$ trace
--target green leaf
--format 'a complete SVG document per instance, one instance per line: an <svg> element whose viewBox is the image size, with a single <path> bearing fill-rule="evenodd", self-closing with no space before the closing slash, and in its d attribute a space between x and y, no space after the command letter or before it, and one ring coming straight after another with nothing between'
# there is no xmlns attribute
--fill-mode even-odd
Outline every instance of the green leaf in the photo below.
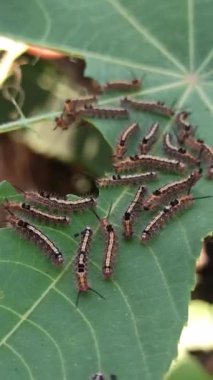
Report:
<svg viewBox="0 0 213 380"><path fill-rule="evenodd" d="M212 334L211 334L213 323L213 307L205 301L195 300L189 304L189 313L187 325L183 329L179 343L178 350L179 351L178 358L174 361L166 378L166 380L209 380L213 377L208 373L208 353L211 352L212 346ZM203 367L201 367L201 363L199 363L199 356L195 354L200 352L205 356L206 354L206 360L203 360ZM209 371L211 371L210 366Z"/></svg>
<svg viewBox="0 0 213 380"><path fill-rule="evenodd" d="M4 320L2 324L2 372L8 377L8 361L11 369L10 379L44 378L71 379L79 380L87 379L97 371L117 374L118 380L141 379L148 380L162 379L176 353L177 342L182 328L187 318L187 308L191 289L194 284L194 262L200 251L202 237L212 229L211 200L200 200L188 211L170 223L148 247L141 246L137 238L149 217L141 215L137 227L137 237L130 243L123 242L121 228L121 217L134 191L126 188L101 191L99 203L101 217L107 213L112 202L111 220L117 227L120 239L116 269L113 281L103 282L100 271L103 249L103 238L97 229L98 223L90 212L73 217L72 225L63 229L43 228L44 232L57 243L66 256L65 269L52 268L47 258L43 258L38 249L16 236L15 232L5 229L1 230L1 309ZM102 83L108 80L144 77L144 86L136 95L145 99L162 100L175 105L177 109L184 107L192 113L190 120L198 126L197 135L211 143L212 105L210 100L213 94L212 77L212 39L210 18L212 13L212 0L182 0L178 2L146 0L139 2L109 0L105 1L43 1L38 2L10 1L2 4L0 33L32 43L57 49L85 57L87 64L86 74L97 79ZM97 231L91 248L91 266L90 275L92 287L105 296L106 302L92 294L82 295L78 309L75 308L76 291L74 287L70 267L77 245L73 235L83 229L88 223ZM123 128L129 122L113 121L96 122L97 127L112 146ZM131 113L131 120L140 122L142 135L147 129L151 121L160 120L161 132L171 128L171 122L151 115ZM212 183L203 178L192 193L198 196L212 194ZM100 99L103 104L115 103L120 93ZM3 184L0 192L3 198L14 194ZM152 189L175 178L172 176L163 177ZM134 152L137 145L132 139L129 152ZM161 153L160 141L152 152ZM31 125L31 118L26 122Z"/></svg>
<svg viewBox="0 0 213 380"><path fill-rule="evenodd" d="M29 242L25 242L9 229L1 229L1 295L1 308L6 322L2 324L2 347L7 348L9 357L19 358L18 372L23 379L23 362L25 370L29 367L34 377L41 378L48 367L47 379L57 373L58 378L64 378L63 369L67 373L73 373L76 379L86 378L99 369L104 369L106 373L115 372L122 378L142 376L146 379L162 376L175 353L175 344L187 314L187 304L190 288L193 278L193 267L194 257L198 250L199 238L208 225L205 218L209 205L203 202L201 209L197 203L192 211L187 213L175 222L171 223L148 248L141 246L136 238L132 243L124 243L121 238L116 271L113 282L106 283L101 278L100 268L104 245L99 231L91 248L91 264L90 275L92 286L106 297L105 302L92 293L81 297L79 309L75 309L76 291L72 283L71 264L77 243L72 236L89 224L96 230L98 226L95 219L90 213L74 216L71 227L57 230L49 227L43 227L44 232L59 246L66 256L65 269L53 268L47 259ZM126 189L121 193L116 189L111 192L102 192L99 204L105 215L112 199L116 199L112 212L112 221L119 223L119 218L131 196ZM3 184L1 188L1 197L14 198L13 192ZM42 361L42 357L46 358L45 365L38 368L37 363ZM129 359L128 366L124 365L122 358ZM82 351L86 350L83 360L84 364L82 367ZM120 238L122 232L117 225ZM50 357L44 356L48 350ZM138 231L143 223L141 219ZM31 346L32 339L34 343L32 351ZM5 367L3 374L8 373ZM193 219L194 224L189 225Z"/></svg>
<svg viewBox="0 0 213 380"><path fill-rule="evenodd" d="M208 374L207 373L201 366L197 361L197 360L193 358L188 354L183 357L182 358L178 363L178 364L171 373L166 379L167 380L210 380L212 379L212 375Z"/></svg>

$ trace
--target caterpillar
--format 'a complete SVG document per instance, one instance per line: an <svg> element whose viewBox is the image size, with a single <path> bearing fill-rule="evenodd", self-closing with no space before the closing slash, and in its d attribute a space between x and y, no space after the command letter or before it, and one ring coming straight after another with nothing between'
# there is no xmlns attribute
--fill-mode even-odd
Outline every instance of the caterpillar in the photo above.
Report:
<svg viewBox="0 0 213 380"><path fill-rule="evenodd" d="M32 203L44 206L50 209L67 211L68 212L79 211L84 210L88 208L92 208L96 206L96 201L95 199L91 197L81 198L73 201L58 197L59 196L52 195L42 191L41 192L33 191L25 191L24 193L24 197L26 201Z"/></svg>
<svg viewBox="0 0 213 380"><path fill-rule="evenodd" d="M91 96L84 97L80 98L72 99L67 99L64 104L63 112L60 116L55 118L55 122L56 124L53 130L60 128L64 130L68 129L69 126L76 122L78 122L82 119L80 113L81 107L89 106L92 104L97 102L97 97L93 95Z"/></svg>
<svg viewBox="0 0 213 380"><path fill-rule="evenodd" d="M151 240L155 235L155 233L161 229L166 223L168 221L174 216L178 213L192 205L194 200L199 199L210 198L213 196L207 196L194 198L192 195L185 195L181 197L173 200L172 200L169 205L165 206L163 210L158 213L147 225L143 230L141 236L141 242L145 244Z"/></svg>
<svg viewBox="0 0 213 380"><path fill-rule="evenodd" d="M78 114L82 117L88 117L107 118L115 119L122 118L127 118L129 117L129 113L126 109L122 108L103 108L93 107L91 104L90 106L86 106L78 111Z"/></svg>
<svg viewBox="0 0 213 380"><path fill-rule="evenodd" d="M194 127L189 123L187 119L190 113L189 113L185 111L181 111L176 115L175 120L176 125L178 128L177 136L179 143L183 144L185 139L189 137L190 136L194 136L195 132L195 127Z"/></svg>
<svg viewBox="0 0 213 380"><path fill-rule="evenodd" d="M78 121L78 115L77 115L74 113L70 113L68 114L62 113L60 116L55 118L55 125L53 129L54 130L58 129L56 128L61 128L62 130L66 130L70 127L69 126Z"/></svg>
<svg viewBox="0 0 213 380"><path fill-rule="evenodd" d="M172 144L172 136L170 133L166 133L163 137L163 146L166 153L170 156L176 159L187 163L191 165L196 165L197 167L200 163L200 160L198 159L189 152L188 152L182 147L179 148Z"/></svg>
<svg viewBox="0 0 213 380"><path fill-rule="evenodd" d="M185 172L186 168L185 164L181 162L176 160L172 160L165 158L156 156L146 155L137 155L133 156L130 156L120 161L113 164L113 166L116 172L119 173L128 171L132 171L138 168L144 169L147 170L152 170L158 169L167 172L174 172L181 173Z"/></svg>
<svg viewBox="0 0 213 380"><path fill-rule="evenodd" d="M102 270L103 276L107 279L111 277L114 271L116 253L118 249L118 239L117 235L113 226L109 221L107 217L101 219L93 209L93 212L99 220L101 229L104 235L105 239L105 245L103 262L102 266Z"/></svg>
<svg viewBox="0 0 213 380"><path fill-rule="evenodd" d="M202 171L201 169L193 171L189 176L188 176L182 180L173 182L165 185L155 190L144 202L144 209L147 210L152 210L171 200L175 196L173 195L178 196L183 193L189 193L192 187L202 176Z"/></svg>
<svg viewBox="0 0 213 380"><path fill-rule="evenodd" d="M170 118L174 116L174 110L166 105L164 102L160 101L144 101L131 98L127 97L125 97L121 99L120 104L122 107L127 107L132 109L136 111L150 112L162 115Z"/></svg>
<svg viewBox="0 0 213 380"><path fill-rule="evenodd" d="M213 160L213 148L204 142L204 140L198 139L196 139L192 137L185 139L184 143L188 146L193 150L198 151L204 159L208 162Z"/></svg>
<svg viewBox="0 0 213 380"><path fill-rule="evenodd" d="M148 132L144 137L139 145L139 154L147 154L149 151L152 145L156 142L158 135L159 127L159 123L155 122L157 123L153 123Z"/></svg>
<svg viewBox="0 0 213 380"><path fill-rule="evenodd" d="M89 95L91 96L86 96L81 98L69 99L66 100L64 104L64 108L63 112L68 113L76 112L76 110L80 107L85 106L89 106L95 103L97 103L98 99L96 95Z"/></svg>
<svg viewBox="0 0 213 380"><path fill-rule="evenodd" d="M199 158L201 154L204 141L200 139L196 139L195 137L188 135L190 136L185 136L182 142L183 144L192 150L196 152L199 152Z"/></svg>
<svg viewBox="0 0 213 380"><path fill-rule="evenodd" d="M8 211L8 215L6 219L10 226L16 230L24 237L30 240L36 245L43 250L43 252L49 256L54 264L59 265L61 265L64 261L63 255L60 251L50 239L42 232L36 227L22 219L21 219L16 216L9 210L6 211Z"/></svg>
<svg viewBox="0 0 213 380"><path fill-rule="evenodd" d="M140 186L134 196L122 219L123 230L123 234L126 240L127 239L131 239L133 234L133 225L137 216L143 205L143 199L147 191L146 187L142 186Z"/></svg>
<svg viewBox="0 0 213 380"><path fill-rule="evenodd" d="M202 145L201 155L204 160L207 164L212 163L213 163L213 148L211 147L207 144L203 142Z"/></svg>
<svg viewBox="0 0 213 380"><path fill-rule="evenodd" d="M104 218L100 221L101 227L105 235L106 242L104 258L102 267L102 271L105 278L109 278L113 274L115 262L115 255L118 248L118 239L114 228L110 222L105 218Z"/></svg>
<svg viewBox="0 0 213 380"><path fill-rule="evenodd" d="M191 113L189 113L185 111L180 111L182 112L177 113L175 119L176 124L178 128L183 129L192 135L194 135L195 131L195 127L192 126L187 119L190 114Z"/></svg>
<svg viewBox="0 0 213 380"><path fill-rule="evenodd" d="M134 79L129 81L122 80L118 81L120 80L106 82L102 87L104 92L113 91L117 91L115 90L122 91L135 90L139 90L141 87L142 81L138 79Z"/></svg>
<svg viewBox="0 0 213 380"><path fill-rule="evenodd" d="M128 185L133 186L146 183L150 181L154 180L158 178L158 173L156 172L145 172L145 173L129 175L124 176L116 175L109 177L97 178L96 183L98 187L117 186Z"/></svg>
<svg viewBox="0 0 213 380"><path fill-rule="evenodd" d="M92 239L93 233L92 229L88 226L81 232L81 239L75 258L74 257L75 274L78 291L76 302L76 307L78 306L79 298L81 293L84 292L91 291L95 293L104 299L104 297L98 292L92 288L91 287L88 282L88 261L90 244ZM74 235L77 236L78 234Z"/></svg>
<svg viewBox="0 0 213 380"><path fill-rule="evenodd" d="M121 135L116 146L114 156L118 159L122 159L127 149L126 146L127 141L132 134L137 131L138 127L138 123L133 123L124 130Z"/></svg>
<svg viewBox="0 0 213 380"><path fill-rule="evenodd" d="M187 136L184 140L184 144L194 151L199 152L199 157L204 160L207 165L213 163L213 148L204 142L205 141L201 139L197 139L192 136Z"/></svg>
<svg viewBox="0 0 213 380"><path fill-rule="evenodd" d="M56 224L69 224L70 220L70 218L66 216L61 216L50 214L46 212L39 210L35 208L29 204L25 203L11 201L7 201L5 205L5 208L12 210L18 211L31 216L32 217L41 221Z"/></svg>

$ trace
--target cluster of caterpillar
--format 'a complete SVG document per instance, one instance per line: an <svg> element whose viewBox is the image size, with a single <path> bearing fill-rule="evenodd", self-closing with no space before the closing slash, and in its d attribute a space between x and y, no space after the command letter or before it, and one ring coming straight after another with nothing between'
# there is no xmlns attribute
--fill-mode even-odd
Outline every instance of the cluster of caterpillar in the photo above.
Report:
<svg viewBox="0 0 213 380"><path fill-rule="evenodd" d="M138 123L133 122L125 127L118 138L115 147L113 155L113 166L115 174L96 179L96 183L99 188L113 187L126 185L131 186L140 185L132 199L122 218L123 236L129 240L133 237L133 227L136 219L142 210L152 211L164 205L163 211L159 212L142 231L141 236L141 242L149 242L155 234L171 217L192 204L194 199L205 198L203 197L193 197L190 193L191 189L202 176L203 172L201 165L207 166L207 178L212 179L213 167L213 149L201 140L195 138L195 133L196 129L188 120L189 113L183 111L176 113L175 110L161 101L145 101L126 96L120 100L120 105L126 109L141 112L147 112L161 115L174 120L176 127L176 138L180 145L174 142L174 136L170 133L164 133L162 140L162 148L164 152L169 158L161 156L155 156L150 154L150 150L159 139L159 132L160 126L158 122L153 123L149 128L148 131L142 138L138 145L138 150L132 155L128 155L129 141L130 137L140 130ZM183 179L169 183L157 189L146 197L140 197L142 185L149 183L152 180L159 178L158 171L163 172L181 174L186 174ZM124 172L132 172L132 175L125 175ZM147 190L144 190L144 195Z"/></svg>
<svg viewBox="0 0 213 380"><path fill-rule="evenodd" d="M67 99L64 104L63 110L60 116L55 118L55 123L54 130L57 128L64 130L68 129L69 127L79 123L85 118L89 117L89 118L116 119L124 118L124 119L129 117L129 112L124 108L120 107L102 108L97 105L96 104L98 100L97 96L89 96L84 98L74 99Z"/></svg>
<svg viewBox="0 0 213 380"><path fill-rule="evenodd" d="M120 107L103 108L97 105L99 98L97 95L91 95L80 98L67 99L64 104L63 110L60 116L55 119L56 124L54 128L67 129L75 123L83 120L88 117L116 119L123 118L129 118L129 110L152 113L174 119L177 129L177 139L181 146L179 147L173 143L173 135L166 133L163 139L163 145L165 153L176 160L169 160L174 162L168 165L166 158L162 164L162 169L169 170L183 171L185 167L184 163L191 165L199 165L201 161L204 161L207 167L207 178L213 179L213 149L202 140L195 138L195 128L188 120L189 113L185 111L175 113L174 109L166 104L162 101L154 101L140 100L130 97L123 97L120 101ZM137 154L132 157L126 157L124 163L115 163L114 167L117 172L121 172L127 170L134 170L139 167L150 166L159 168L160 162L157 163L157 158L149 159L144 157L150 150L153 144L157 141L159 129L159 123L154 123L139 145ZM130 80L122 80L110 81L105 84L101 85L99 89L101 94L111 91L136 91L141 89L142 81L137 78ZM133 123L126 128L122 133L116 146L114 156L118 160L122 160L126 151L126 147L129 137L138 130L138 123ZM196 157L182 145L183 145L198 153L198 157ZM182 162L178 166L178 162Z"/></svg>
<svg viewBox="0 0 213 380"><path fill-rule="evenodd" d="M66 129L85 118L90 117L116 119L121 118L128 119L131 111L154 113L172 119L175 125L175 135L171 133L164 133L162 140L162 148L167 157L151 155L151 149L160 138L160 122L153 122L139 141L137 151L127 156L130 138L134 138L140 131L138 122L132 122L126 125L116 142L113 154L113 165L114 173L96 180L97 187L109 190L112 187L129 186L131 189L138 186L124 212L121 218L122 238L130 242L135 233L135 224L139 222L140 214L149 213L151 217L147 224L142 227L139 238L141 243L148 245L165 224L180 212L192 206L194 200L213 197L211 195L196 197L191 194L191 189L202 177L204 169L207 179L213 179L213 148L196 137L196 128L188 121L189 113L185 111L176 113L174 109L161 101L154 101L138 100L131 97L123 97L120 102L120 107L110 108L101 108L95 104L99 101L97 96L88 96L83 98L69 99L65 101L62 115L55 119L56 124L54 128ZM49 256L54 264L62 265L64 261L64 256L60 249L38 228L24 219L19 215L25 215L41 221L56 224L66 225L70 223L70 218L67 214L91 209L98 219L104 242L102 265L102 274L105 279L110 279L115 272L116 255L119 248L119 236L114 226L109 220L109 216L100 218L95 209L97 201L94 197L88 197L71 200L44 192L26 191L24 194L25 202L5 201L3 205L6 211L6 220L8 224L23 236L30 240ZM86 226L83 230L75 234L76 238L80 237L74 258L74 272L77 288L76 307L78 305L80 294L90 291L102 298L106 298L91 286L89 279L89 261L94 232L91 226ZM141 80L135 79L131 81L116 81L108 82L100 87L100 92L104 94L113 91L136 91L141 89ZM184 175L184 178L167 183L150 192L147 187L150 181L156 181L159 177L159 172ZM100 372L92 375L92 380L105 380L106 376ZM117 380L117 375L110 375L110 380ZM59 215L62 211L66 215ZM151 213L156 212L154 217Z"/></svg>
<svg viewBox="0 0 213 380"><path fill-rule="evenodd" d="M84 211L89 208L95 207L97 201L93 198L80 198L76 200L69 200L52 195L45 192L27 191L22 194L24 194L25 202L12 201L6 200L2 206L6 214L6 223L13 228L23 236L30 240L40 248L47 255L48 255L54 264L59 265L63 264L64 260L63 254L57 246L37 227L27 220L23 219L24 216L29 217L33 220L37 220L46 223L57 225L65 225L69 224L71 219L66 215L59 215L54 213L54 211L63 211L72 215L73 212ZM49 210L40 209L40 205Z"/></svg>
<svg viewBox="0 0 213 380"><path fill-rule="evenodd" d="M60 116L55 118L55 124L54 129L59 128L63 130L67 129L74 124L81 122L85 118L95 118L112 119L129 118L129 114L128 110L124 107L116 107L104 108L97 105L100 96L95 95L91 95L79 98L68 99L64 101L64 106L62 112ZM121 80L109 81L103 84L98 86L98 90L99 94L104 94L109 92L118 91L136 91L141 89L142 84L142 80L137 78L130 80Z"/></svg>
<svg viewBox="0 0 213 380"><path fill-rule="evenodd" d="M162 141L162 149L168 157L152 155L150 151L154 145L160 138L160 122L155 122L149 126L147 131L139 140L137 151L132 155L128 155L129 144L130 138L134 138L141 131L138 122L133 122L125 126L116 143L113 155L113 164L114 174L96 179L96 185L100 188L106 188L122 186L138 187L121 218L122 234L124 239L129 240L133 239L136 219L139 219L141 212L152 212L163 207L143 228L140 237L141 243L148 243L169 219L192 204L194 200L202 197L195 197L190 193L192 188L202 176L201 164L207 165L207 177L212 179L213 165L213 157L212 148L201 140L195 138L196 128L188 121L189 113L183 111L176 113L173 108L161 101L154 101L140 100L126 96L120 99L120 107L108 108L100 108L97 104L100 97L92 95L80 98L66 100L60 117L56 119L56 126L65 129L69 128L73 123L86 117L111 118L111 119L128 118L131 110L139 112L147 112L173 119L176 126L176 139L180 146L174 143L174 136L170 133L164 133ZM47 192L24 191L25 203L13 202L6 201L4 206L7 211L7 220L8 224L40 247L45 253L49 255L55 264L62 264L64 260L63 254L47 236L35 226L16 215L23 214L42 221L57 224L68 224L70 221L69 217L52 213L36 208L40 206L54 212L71 213L91 209L98 219L105 243L103 256L102 271L104 278L111 278L114 272L119 240L119 236L108 217L100 218L95 210L97 202L93 197L80 198L76 200L71 200L46 193ZM104 298L99 292L90 287L88 276L88 263L90 247L93 237L93 229L88 225L80 233L76 234L81 236L74 260L74 269L78 293L76 303L77 304L81 293L90 290ZM100 87L100 93L103 94L114 91L137 91L141 89L142 82L138 79L130 81L114 81L108 82ZM148 191L147 184L159 178L159 172L174 173L186 176L182 179L167 183L152 192ZM126 176L125 172L133 172Z"/></svg>
<svg viewBox="0 0 213 380"><path fill-rule="evenodd" d="M101 219L97 214L94 209L97 203L96 198L90 197L80 198L76 200L71 200L44 192L32 191L24 191L25 202L11 201L7 200L2 204L6 212L6 221L8 225L15 229L15 230L38 246L43 252L49 256L54 264L61 265L64 261L64 256L58 247L38 228L29 222L23 219L21 215L28 216L35 220L39 220L46 223L57 224L70 224L70 217L51 213L55 211L67 213L71 214L75 212L84 211L87 209L93 209L93 211L100 221L101 229L106 243L104 250L102 269L104 278L110 278L113 273L115 262L115 255L118 245L118 238L115 230L113 226L109 221L107 217ZM76 282L78 290L78 295L76 301L77 306L81 291L82 292L92 291L101 297L104 298L100 293L95 290L89 285L88 278L88 261L90 245L92 240L93 232L91 227L87 226L81 233L75 234L75 236L81 235L81 240L74 259L74 265ZM42 207L49 210L47 211L37 207Z"/></svg>

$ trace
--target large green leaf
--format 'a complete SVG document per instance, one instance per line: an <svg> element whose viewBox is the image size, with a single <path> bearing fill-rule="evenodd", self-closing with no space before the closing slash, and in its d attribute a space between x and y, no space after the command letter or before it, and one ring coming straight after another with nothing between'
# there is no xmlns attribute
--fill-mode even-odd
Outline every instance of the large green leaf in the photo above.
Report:
<svg viewBox="0 0 213 380"><path fill-rule="evenodd" d="M183 357L168 377L167 380L210 380L212 379L212 375L208 374L201 366L197 361L197 360L192 357L188 354Z"/></svg>
<svg viewBox="0 0 213 380"><path fill-rule="evenodd" d="M7 229L1 230L1 267L2 359L2 373L11 379L49 378L84 380L100 369L107 374L116 373L119 380L161 380L176 352L177 341L186 318L190 290L194 283L194 261L200 251L201 239L212 227L212 200L197 201L193 208L169 224L165 230L147 247L142 247L136 237L132 243L124 243L120 230L121 216L134 192L127 188L101 191L99 203L102 215L106 214L112 201L111 219L118 227L120 242L116 272L112 282L107 283L102 280L100 270L103 248L101 235L98 231L91 249L91 282L93 287L106 297L106 302L91 294L80 298L79 310L74 307L76 292L73 286L70 268L77 242L73 237L74 233L80 231L88 224L97 229L98 223L90 212L73 218L72 226L63 230L44 227L44 231L57 243L66 256L66 263L63 270L52 268L49 262L31 244L16 237L15 233ZM212 1L176 1L162 0L158 2L153 0L135 1L66 1L60 2L52 1L6 2L1 6L0 33L34 43L85 56L87 63L87 74L103 82L110 79L144 77L144 89L137 94L151 99L164 100L170 104L175 102L177 110L183 106L192 112L191 119L198 127L198 135L211 143L212 105L210 100L213 92L212 84L209 80L212 76L212 40L210 24ZM118 121L97 122L97 126L112 146L126 123ZM164 119L131 113L131 118L140 122L142 131L146 130L151 120L160 120L162 132L171 126ZM198 196L212 193L212 182L202 179L193 193ZM7 197L13 194L4 183L1 188L1 197ZM137 229L138 235L148 216L141 216ZM166 176L151 189L174 178ZM103 99L103 104L116 100L116 96ZM33 120L28 119L21 124L30 125ZM136 142L131 143L131 152L136 148ZM154 152L161 152L159 143ZM52 115L40 115L41 119ZM18 122L12 128L22 125Z"/></svg>
<svg viewBox="0 0 213 380"><path fill-rule="evenodd" d="M187 326L183 329L180 340L178 350L179 351L178 358L174 361L166 378L166 380L212 380L211 369L208 365L208 355L211 351L212 347L212 330L213 320L212 305L210 305L206 302L198 300L193 300L189 306L189 313ZM206 354L206 360L203 360L200 364L199 355L195 355L200 352L205 357ZM191 355L188 355L190 351ZM192 355L194 352L194 358ZM200 366L202 362L203 366Z"/></svg>

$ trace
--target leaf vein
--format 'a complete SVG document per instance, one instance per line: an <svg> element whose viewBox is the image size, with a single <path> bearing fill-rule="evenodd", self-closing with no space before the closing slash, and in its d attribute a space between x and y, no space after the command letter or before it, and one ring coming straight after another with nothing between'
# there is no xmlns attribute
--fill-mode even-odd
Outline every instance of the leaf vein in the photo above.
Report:
<svg viewBox="0 0 213 380"><path fill-rule="evenodd" d="M20 361L23 365L27 372L29 376L29 378L30 380L34 380L34 378L31 371L29 366L24 359L12 346L7 343L5 343L4 346L6 346Z"/></svg>
<svg viewBox="0 0 213 380"><path fill-rule="evenodd" d="M115 284L119 291L128 309L131 316L132 321L135 334L141 355L142 359L143 360L146 372L150 380L152 378L151 375L151 374L147 361L147 359L143 345L143 339L140 339L139 333L138 330L137 325L134 314L131 307L125 294L118 283L114 281L112 282Z"/></svg>
<svg viewBox="0 0 213 380"><path fill-rule="evenodd" d="M203 102L211 112L213 115L213 105L208 97L206 93L201 87L202 86L196 86L196 90L200 97Z"/></svg>
<svg viewBox="0 0 213 380"><path fill-rule="evenodd" d="M168 297L170 301L170 303L175 315L177 318L177 320L181 321L181 318L176 305L174 301L174 298L171 292L168 281L161 266L160 262L157 256L151 247L148 247L150 252L151 253L155 263L156 267L160 274L162 279L162 281L164 284L164 286L168 295Z"/></svg>
<svg viewBox="0 0 213 380"><path fill-rule="evenodd" d="M188 34L189 38L188 42L189 46L189 63L190 71L192 72L194 69L194 4L193 0L188 0Z"/></svg>
<svg viewBox="0 0 213 380"><path fill-rule="evenodd" d="M158 50L182 72L185 73L187 72L186 68L171 54L163 44L151 35L149 31L148 31L136 20L134 16L132 16L129 11L128 13L125 8L126 7L123 7L119 1L113 0L104 0L111 4L116 11L125 19L127 20L132 27L136 30L152 45Z"/></svg>
<svg viewBox="0 0 213 380"><path fill-rule="evenodd" d="M49 333L48 331L32 320L28 318L25 321L39 330L46 335L51 342L52 342L56 349L58 353L59 359L61 363L61 368L64 380L67 380L67 377L65 371L65 367L62 353L60 348L58 344L55 340ZM17 316L17 317L21 319L22 317L22 315L11 308L8 307L4 305L0 305L0 308L4 309L8 311ZM7 345L7 344L8 343L4 344Z"/></svg>

